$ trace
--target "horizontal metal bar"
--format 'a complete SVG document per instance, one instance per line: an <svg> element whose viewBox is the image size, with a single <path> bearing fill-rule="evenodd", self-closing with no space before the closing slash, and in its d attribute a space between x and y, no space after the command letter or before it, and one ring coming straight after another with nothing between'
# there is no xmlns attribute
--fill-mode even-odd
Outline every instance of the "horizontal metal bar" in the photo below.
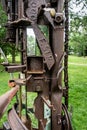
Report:
<svg viewBox="0 0 87 130"><path fill-rule="evenodd" d="M16 66L8 66L4 69L9 73L16 72L24 71L22 70L26 69L26 65L18 65Z"/></svg>

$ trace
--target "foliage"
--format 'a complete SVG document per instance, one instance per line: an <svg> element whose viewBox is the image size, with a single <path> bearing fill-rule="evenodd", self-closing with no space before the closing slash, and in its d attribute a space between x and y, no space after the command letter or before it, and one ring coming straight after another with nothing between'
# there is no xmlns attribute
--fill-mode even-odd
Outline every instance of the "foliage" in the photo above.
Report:
<svg viewBox="0 0 87 130"><path fill-rule="evenodd" d="M7 16L3 9L1 3L0 5L0 46L5 54L6 56L10 54L12 57L12 62L15 62L15 56L16 52L15 54L16 51L17 53L15 45L6 41L6 31L7 33L6 29L7 30L5 26L7 21Z"/></svg>
<svg viewBox="0 0 87 130"><path fill-rule="evenodd" d="M7 19L5 12L4 12L2 7L0 3L0 47L6 51L7 54L7 50L6 46L7 47L6 43L4 46L4 44L6 32L5 24ZM5 49L5 48L6 48L6 49Z"/></svg>
<svg viewBox="0 0 87 130"><path fill-rule="evenodd" d="M87 54L87 14L86 14L87 12L85 10L87 1L84 1L83 4L81 0L72 0L70 6L70 42L69 47L71 50L69 51L73 51L76 55L77 54L81 56L86 56ZM74 6L77 8L74 10L72 9L73 7ZM71 5L71 4L73 5L71 9ZM78 7L78 11L77 9Z"/></svg>
<svg viewBox="0 0 87 130"><path fill-rule="evenodd" d="M4 40L6 32L5 24L7 19L7 17L4 11L3 10L2 6L1 5L0 3L0 42L2 42Z"/></svg>

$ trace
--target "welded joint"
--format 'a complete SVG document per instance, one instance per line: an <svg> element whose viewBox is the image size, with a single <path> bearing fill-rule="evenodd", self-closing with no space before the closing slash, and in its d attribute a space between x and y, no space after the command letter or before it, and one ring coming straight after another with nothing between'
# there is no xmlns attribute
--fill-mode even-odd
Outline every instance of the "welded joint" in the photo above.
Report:
<svg viewBox="0 0 87 130"><path fill-rule="evenodd" d="M45 102L48 107L54 111L56 110L53 105L54 104L50 104L47 99L42 96L41 97L43 101L44 102Z"/></svg>

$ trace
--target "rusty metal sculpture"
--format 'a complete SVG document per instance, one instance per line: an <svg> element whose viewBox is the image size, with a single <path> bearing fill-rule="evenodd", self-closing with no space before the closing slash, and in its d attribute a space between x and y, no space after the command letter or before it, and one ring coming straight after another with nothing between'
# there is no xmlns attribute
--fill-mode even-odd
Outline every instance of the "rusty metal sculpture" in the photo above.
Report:
<svg viewBox="0 0 87 130"><path fill-rule="evenodd" d="M20 86L19 93L19 99L18 103L14 105L12 109L8 111L8 119L9 125L11 130L72 130L71 122L69 116L67 109L68 109L68 54L68 0L14 0L2 0L2 3L6 12L8 16L7 31L7 37L6 35L7 40L13 44L13 42L20 52L21 56L21 65L12 65L8 64L7 66L5 65L7 71L11 73L14 72L21 72L24 77L25 78L20 78L16 80L15 81L16 84ZM28 55L27 53L29 46L27 43L27 28L32 28L36 38L36 45L39 49L41 55L37 56L38 55ZM28 108L28 101L27 103L28 96L28 92L33 92L37 93L37 96L34 101L34 111L33 108ZM32 125L32 121L28 113L28 111L29 111L34 114L38 121L38 128L34 128ZM25 86L26 94L26 103L27 104L23 105L21 97L22 96L22 92L21 90L22 86ZM48 30L48 40L46 37L44 33L41 28L43 27L44 25ZM24 107L26 111L26 113L25 120L23 121L21 112ZM62 72L64 69L64 86L65 84L64 88L62 84L63 80L62 77ZM65 31L65 46L64 43L64 29ZM61 100L64 98L64 101Z"/></svg>

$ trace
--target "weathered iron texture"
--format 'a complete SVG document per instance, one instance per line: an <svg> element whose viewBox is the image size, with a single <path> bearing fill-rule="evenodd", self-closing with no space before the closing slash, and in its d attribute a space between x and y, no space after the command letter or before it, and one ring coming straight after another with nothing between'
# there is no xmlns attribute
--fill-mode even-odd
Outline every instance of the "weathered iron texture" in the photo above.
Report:
<svg viewBox="0 0 87 130"><path fill-rule="evenodd" d="M27 128L22 122L18 116L15 110L16 108L13 107L10 111L9 109L8 115L8 119L9 123L11 126L12 130L19 130L17 129L24 130L29 130ZM30 130L31 130L31 129L30 128Z"/></svg>
<svg viewBox="0 0 87 130"><path fill-rule="evenodd" d="M26 65L20 65L18 66L8 66L6 67L6 71L11 73L12 72L20 72L26 68Z"/></svg>

